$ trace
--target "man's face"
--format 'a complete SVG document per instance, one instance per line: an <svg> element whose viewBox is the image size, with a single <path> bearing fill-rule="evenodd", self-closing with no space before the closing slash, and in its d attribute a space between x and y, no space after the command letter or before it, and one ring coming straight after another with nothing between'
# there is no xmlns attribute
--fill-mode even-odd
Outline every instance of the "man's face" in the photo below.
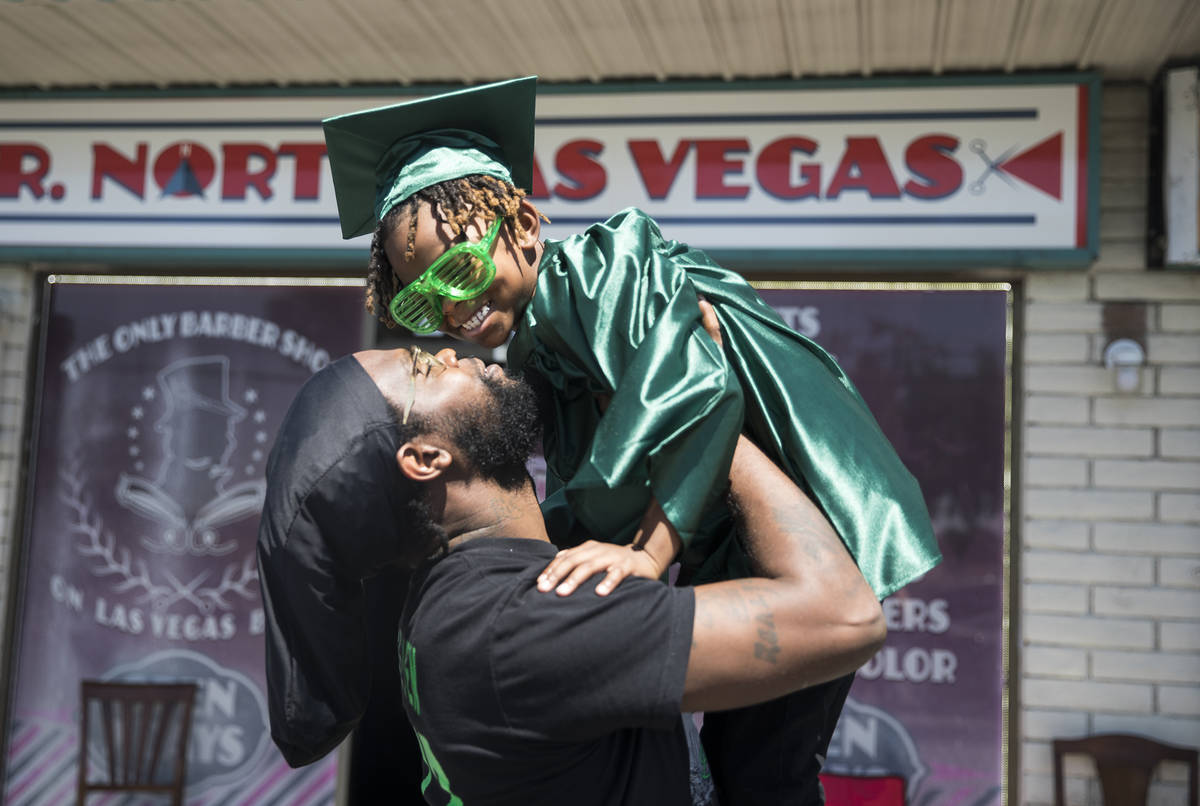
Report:
<svg viewBox="0 0 1200 806"><path fill-rule="evenodd" d="M411 412L449 440L468 465L483 477L510 488L524 483L526 476L525 466L536 442L539 431L539 421L534 392L523 381L507 375L498 364L488 365L476 358L458 358L452 349L439 351L432 361L415 360L408 350L395 350L384 392L400 411L406 410L411 400Z"/></svg>
<svg viewBox="0 0 1200 806"><path fill-rule="evenodd" d="M440 330L456 338L494 348L504 343L534 291L537 270L526 262L519 247L513 242L511 228L506 223L501 228L490 253L497 270L490 286L477 297L463 301L442 300L443 320ZM465 241L478 242L483 238L491 222L479 219L464 232L456 235L448 224L436 215L428 203L421 203L417 212L413 256L405 261L409 220L402 218L384 244L386 255L398 280L405 286L417 280L434 261L454 245Z"/></svg>

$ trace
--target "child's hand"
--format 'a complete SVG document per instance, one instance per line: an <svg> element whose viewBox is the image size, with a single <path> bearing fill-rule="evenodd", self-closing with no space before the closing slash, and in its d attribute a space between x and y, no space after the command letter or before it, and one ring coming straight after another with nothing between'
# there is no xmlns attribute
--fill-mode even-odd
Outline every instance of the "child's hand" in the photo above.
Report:
<svg viewBox="0 0 1200 806"><path fill-rule="evenodd" d="M721 334L719 321L716 315L714 307L705 298L699 297L699 304L702 325L719 347L723 347L723 339Z"/></svg>
<svg viewBox="0 0 1200 806"><path fill-rule="evenodd" d="M595 574L604 571L608 572L595 589L597 595L604 596L611 592L623 579L630 575L653 579L659 578L666 569L659 569L654 559L648 552L635 549L628 545L624 546L590 540L573 548L560 551L538 578L538 589L544 593L554 589L559 596L569 596L583 582Z"/></svg>

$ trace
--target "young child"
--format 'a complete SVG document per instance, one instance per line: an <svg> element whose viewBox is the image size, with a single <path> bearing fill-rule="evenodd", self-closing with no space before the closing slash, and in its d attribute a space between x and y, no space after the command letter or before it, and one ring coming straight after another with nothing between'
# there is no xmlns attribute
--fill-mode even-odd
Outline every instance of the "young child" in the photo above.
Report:
<svg viewBox="0 0 1200 806"><path fill-rule="evenodd" d="M929 570L941 560L922 496L849 379L821 347L791 330L740 276L717 265L703 252L666 239L650 217L633 208L564 241L540 240L541 216L519 188L531 186L535 78L526 78L328 119L324 127L344 238L374 231L368 277L367 308L416 332L439 331L492 348L510 341L507 362L543 387L547 407L543 447L548 467L546 513L551 534L569 545L588 537L600 540L563 554L544 573L539 587L565 594L597 570L610 570L596 592L607 593L627 572L658 577L678 558L684 583L742 576L750 569L721 498L737 434L745 430L821 505L881 600ZM823 803L817 775L852 676L754 708L705 715L703 741L724 804ZM723 348L701 327L701 300L706 300L721 325Z"/></svg>

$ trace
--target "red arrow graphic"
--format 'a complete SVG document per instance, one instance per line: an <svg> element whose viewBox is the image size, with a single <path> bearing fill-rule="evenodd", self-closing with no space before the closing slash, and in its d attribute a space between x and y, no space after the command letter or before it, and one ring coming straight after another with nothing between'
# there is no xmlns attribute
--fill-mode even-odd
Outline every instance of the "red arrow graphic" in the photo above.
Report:
<svg viewBox="0 0 1200 806"><path fill-rule="evenodd" d="M1058 200L1062 199L1062 163L1063 133L1059 132L996 166L998 170L1002 170L1018 178Z"/></svg>

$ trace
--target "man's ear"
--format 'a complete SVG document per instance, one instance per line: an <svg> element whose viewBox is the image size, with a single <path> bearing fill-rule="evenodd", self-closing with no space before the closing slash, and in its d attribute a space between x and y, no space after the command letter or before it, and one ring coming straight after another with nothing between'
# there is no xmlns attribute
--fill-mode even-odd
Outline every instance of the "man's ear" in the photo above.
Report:
<svg viewBox="0 0 1200 806"><path fill-rule="evenodd" d="M402 473L410 479L419 482L431 481L441 476L451 465L453 461L451 454L445 448L428 442L417 440L411 440L404 443L397 451L397 463Z"/></svg>
<svg viewBox="0 0 1200 806"><path fill-rule="evenodd" d="M540 230L542 219L541 212L526 198L522 198L516 214L516 218L522 229L520 233L514 232L515 244L522 249L530 249L536 246L540 241Z"/></svg>

